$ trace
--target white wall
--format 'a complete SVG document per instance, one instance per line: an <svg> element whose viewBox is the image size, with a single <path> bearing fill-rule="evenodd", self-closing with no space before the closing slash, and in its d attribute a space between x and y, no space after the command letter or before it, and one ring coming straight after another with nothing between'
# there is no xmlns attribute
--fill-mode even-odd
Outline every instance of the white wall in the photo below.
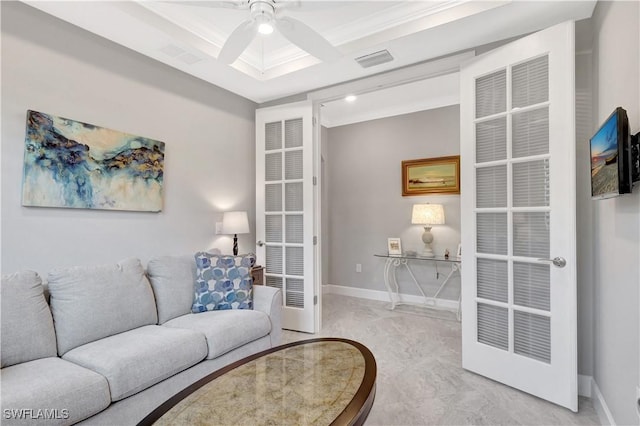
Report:
<svg viewBox="0 0 640 426"><path fill-rule="evenodd" d="M635 186L634 193L607 200L592 201L593 217L593 263L595 327L594 332L595 362L594 377L617 425L639 424L636 408L635 390L639 380L639 325L640 249L640 186ZM617 106L623 106L627 111L632 133L640 131L640 15L638 2L604 2L597 3L593 18L594 87L594 128L598 127Z"/></svg>
<svg viewBox="0 0 640 426"><path fill-rule="evenodd" d="M214 223L222 211L229 209L247 209L253 224L255 194L254 103L197 79L17 2L2 2L2 108L1 183L2 195L2 273L8 273L22 269L33 269L45 275L52 267L113 262L126 257L140 257L144 262L154 255L190 253L216 245L229 253L231 238L214 236ZM165 141L164 207L162 213L140 213L73 209L27 208L21 206L21 187L26 115L27 108ZM253 235L244 235L240 237L240 251L255 250Z"/></svg>
<svg viewBox="0 0 640 426"><path fill-rule="evenodd" d="M423 227L411 224L411 211L414 203L443 203L447 224L431 229L435 239L433 246L436 254L442 255L446 247L454 255L460 239L460 195L402 196L401 161L406 160L446 156L459 154L459 106L447 107L338 127L328 128L329 152L327 164L329 179L330 217L330 261L329 284L384 291L383 269L385 260L373 257L375 253L387 253L387 237L401 237L403 249L421 250ZM428 291L436 287L435 271L432 266L422 268L416 265L414 270ZM460 282L452 280L452 286L443 296L453 299L457 298ZM417 295L417 289L405 285L400 292ZM362 273L356 273L356 264L362 264ZM401 281L407 282L408 276L398 276ZM445 265L438 272L449 272Z"/></svg>

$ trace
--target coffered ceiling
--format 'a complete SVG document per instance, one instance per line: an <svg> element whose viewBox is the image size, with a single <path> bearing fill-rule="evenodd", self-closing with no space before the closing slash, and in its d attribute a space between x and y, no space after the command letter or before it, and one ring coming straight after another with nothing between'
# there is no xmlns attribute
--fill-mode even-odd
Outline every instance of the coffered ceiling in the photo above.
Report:
<svg viewBox="0 0 640 426"><path fill-rule="evenodd" d="M249 0L216 1L24 1L29 5L171 66L259 103L313 90L403 67L541 29L566 20L590 17L596 1L525 1L513 0L482 1L456 0L428 1L276 1L275 16L292 18L305 24L337 48L338 57L326 62L312 56L283 36L279 30L268 36L256 35L236 61L228 65L217 59L224 44L236 27L250 17ZM392 57L391 61L364 69L355 59L386 49ZM297 39L298 44L304 45L305 40Z"/></svg>

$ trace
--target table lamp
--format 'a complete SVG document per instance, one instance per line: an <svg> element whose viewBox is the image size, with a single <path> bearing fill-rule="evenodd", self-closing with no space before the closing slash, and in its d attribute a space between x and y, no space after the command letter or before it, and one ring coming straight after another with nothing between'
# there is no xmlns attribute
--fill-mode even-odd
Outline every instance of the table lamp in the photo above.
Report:
<svg viewBox="0 0 640 426"><path fill-rule="evenodd" d="M431 225L439 225L445 223L445 219L443 206L439 204L413 204L412 219L412 224L424 225L424 232L422 235L422 240L424 243L424 248L421 255L424 257L434 257L434 254L431 245L434 239L431 230Z"/></svg>
<svg viewBox="0 0 640 426"><path fill-rule="evenodd" d="M234 234L233 252L234 256L238 254L237 234L244 234L250 232L248 218L246 211L232 211L223 213L222 232L224 234Z"/></svg>

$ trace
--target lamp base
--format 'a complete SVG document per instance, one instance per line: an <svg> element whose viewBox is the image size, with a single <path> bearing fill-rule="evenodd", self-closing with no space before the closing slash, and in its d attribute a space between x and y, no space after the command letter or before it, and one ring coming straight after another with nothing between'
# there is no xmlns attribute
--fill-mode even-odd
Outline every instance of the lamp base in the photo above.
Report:
<svg viewBox="0 0 640 426"><path fill-rule="evenodd" d="M435 255L431 247L426 245L421 254L421 257L426 257L430 258L435 257Z"/></svg>
<svg viewBox="0 0 640 426"><path fill-rule="evenodd" d="M433 241L433 236L431 232L431 226L424 226L424 232L422 236L422 240L424 244L424 248L421 254L422 257L435 257L434 253L432 249L431 244Z"/></svg>
<svg viewBox="0 0 640 426"><path fill-rule="evenodd" d="M237 240L238 242L237 234L234 234L233 245L233 255L236 256L238 255L238 245Z"/></svg>

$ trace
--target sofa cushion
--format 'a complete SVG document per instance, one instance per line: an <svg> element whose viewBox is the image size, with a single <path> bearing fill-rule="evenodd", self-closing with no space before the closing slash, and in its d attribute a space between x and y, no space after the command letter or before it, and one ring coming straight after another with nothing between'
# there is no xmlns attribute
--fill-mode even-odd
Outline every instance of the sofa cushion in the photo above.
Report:
<svg viewBox="0 0 640 426"><path fill-rule="evenodd" d="M213 359L243 345L251 342L269 334L271 330L271 323L268 315L263 312L251 310L223 310L192 314L188 314L166 322L163 326L168 327L195 330L204 334L206 338L208 349L207 359Z"/></svg>
<svg viewBox="0 0 640 426"><path fill-rule="evenodd" d="M194 293L194 285L196 278L196 270L195 261L193 255L187 255L183 256L164 256L151 259L148 263L147 268L147 272L155 297L157 307L159 324L162 324L169 320L186 314L190 312L193 303Z"/></svg>
<svg viewBox="0 0 640 426"><path fill-rule="evenodd" d="M78 422L99 412L110 405L109 385L103 376L67 361L55 357L53 358L44 358L11 366L0 370L2 399L1 403L3 416L2 425L18 424L69 425ZM16 419L22 413L22 420Z"/></svg>
<svg viewBox="0 0 640 426"><path fill-rule="evenodd" d="M157 314L153 293L139 259L128 259L117 264L91 267L76 267L52 271L48 277L51 310L53 315L58 347L58 353L62 355L74 348L99 339L139 327L157 323Z"/></svg>
<svg viewBox="0 0 640 426"><path fill-rule="evenodd" d="M108 381L111 394L111 400L115 401L128 397L194 365L206 357L207 347L204 335L193 330L177 329L153 325L142 327L86 344L71 350L64 355L63 359L77 364L103 375Z"/></svg>
<svg viewBox="0 0 640 426"><path fill-rule="evenodd" d="M194 256L197 270L197 276L195 284L195 294L192 309L194 313L217 310L238 309L253 309L251 268L255 263L256 258L255 254L249 254L236 256L226 255L215 255L204 252L199 252Z"/></svg>
<svg viewBox="0 0 640 426"><path fill-rule="evenodd" d="M46 357L56 356L56 339L51 312L43 294L43 288L41 278L36 272L26 271L2 276L0 285L1 315L0 321L1 329L0 359L2 368L16 364Z"/></svg>

